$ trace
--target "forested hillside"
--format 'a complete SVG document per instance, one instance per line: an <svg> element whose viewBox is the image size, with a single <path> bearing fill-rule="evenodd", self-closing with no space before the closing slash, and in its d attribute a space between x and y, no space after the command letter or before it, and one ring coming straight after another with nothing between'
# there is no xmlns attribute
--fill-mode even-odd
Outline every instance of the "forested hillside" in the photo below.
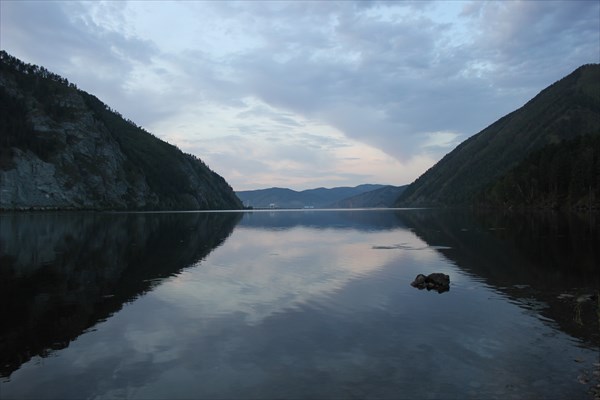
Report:
<svg viewBox="0 0 600 400"><path fill-rule="evenodd" d="M277 208L301 208L305 207L326 208L334 207L335 203L344 199L384 187L384 185L374 184L365 184L354 187L342 187L309 189L301 191L297 191L286 188L273 188L235 192L243 202L245 206L257 208L268 208L272 205Z"/></svg>
<svg viewBox="0 0 600 400"><path fill-rule="evenodd" d="M405 190L407 186L393 186L389 185L377 189L346 198L329 205L329 208L385 208L392 207L395 201L401 193Z"/></svg>
<svg viewBox="0 0 600 400"><path fill-rule="evenodd" d="M600 64L583 65L569 75L545 89L521 108L507 115L462 143L409 186L396 202L397 206L451 206L475 204L482 192L516 166L530 154L549 145L563 143L581 136L589 135L594 136L600 135Z"/></svg>
<svg viewBox="0 0 600 400"><path fill-rule="evenodd" d="M531 154L520 164L490 186L478 199L480 205L501 207L572 208L600 208L600 135L595 136L582 136L569 141L549 145Z"/></svg>
<svg viewBox="0 0 600 400"><path fill-rule="evenodd" d="M78 89L67 80L41 67L24 63L3 51L0 54L0 118L2 133L0 144L0 173L2 180L2 191L0 195L0 208L5 209L211 209L241 208L241 203L225 180L206 166L201 160L161 140L120 115L94 96Z"/></svg>

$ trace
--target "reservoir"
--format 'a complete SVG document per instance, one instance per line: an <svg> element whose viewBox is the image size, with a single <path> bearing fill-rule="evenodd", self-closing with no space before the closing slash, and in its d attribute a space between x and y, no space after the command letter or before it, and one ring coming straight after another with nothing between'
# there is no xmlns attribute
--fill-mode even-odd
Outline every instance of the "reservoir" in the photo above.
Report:
<svg viewBox="0 0 600 400"><path fill-rule="evenodd" d="M600 232L596 215L491 213L454 210L276 210L233 212L129 213L0 213L0 399L275 399L314 399L547 398L593 398L600 382L600 330L599 326ZM420 290L410 285L417 274L443 273L450 276L450 291Z"/></svg>

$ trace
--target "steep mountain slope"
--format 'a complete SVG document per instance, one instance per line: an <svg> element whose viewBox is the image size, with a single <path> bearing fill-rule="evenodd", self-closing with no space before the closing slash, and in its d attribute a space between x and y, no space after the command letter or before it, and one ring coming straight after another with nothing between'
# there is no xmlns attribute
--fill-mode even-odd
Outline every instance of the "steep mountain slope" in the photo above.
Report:
<svg viewBox="0 0 600 400"><path fill-rule="evenodd" d="M241 203L225 180L206 166L202 161L155 137L111 109L95 97L78 89L65 79L38 66L26 64L2 51L0 55L0 119L3 137L0 141L0 176L1 180L0 209L142 209L146 210L169 209L241 209Z"/></svg>
<svg viewBox="0 0 600 400"><path fill-rule="evenodd" d="M521 108L500 119L482 131L463 142L409 186L396 202L397 206L465 205L472 204L477 196L487 187L514 167L532 152L540 149L547 145L574 138L581 135L600 135L600 64L583 65L569 75L545 89Z"/></svg>
<svg viewBox="0 0 600 400"><path fill-rule="evenodd" d="M329 208L373 208L382 207L384 208L393 206L396 200L402 193L406 189L407 185L401 186L391 186L391 185L346 198L329 205Z"/></svg>
<svg viewBox="0 0 600 400"><path fill-rule="evenodd" d="M573 208L600 209L600 135L587 135L557 144L552 144L532 153L514 168L497 180L478 197L477 201L480 205L497 207L558 208Z"/></svg>
<svg viewBox="0 0 600 400"><path fill-rule="evenodd" d="M243 201L244 205L259 208L267 208L272 204L279 208L294 208L313 207L320 208L327 207L336 202L345 198L380 188L386 185L366 184L353 187L320 188L297 191L285 188L274 188L236 192L239 198Z"/></svg>

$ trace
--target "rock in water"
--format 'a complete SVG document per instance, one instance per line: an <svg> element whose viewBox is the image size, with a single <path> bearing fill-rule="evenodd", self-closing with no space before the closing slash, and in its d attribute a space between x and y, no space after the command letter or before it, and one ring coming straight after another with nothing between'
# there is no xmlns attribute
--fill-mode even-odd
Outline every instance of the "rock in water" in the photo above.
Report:
<svg viewBox="0 0 600 400"><path fill-rule="evenodd" d="M427 277L426 276L422 274L418 274L415 279L411 284L413 287L417 287L424 288L426 285L426 281Z"/></svg>
<svg viewBox="0 0 600 400"><path fill-rule="evenodd" d="M449 291L450 279L448 275L441 273L433 273L426 276L422 274L418 274L415 279L410 285L419 289L435 290L441 293Z"/></svg>

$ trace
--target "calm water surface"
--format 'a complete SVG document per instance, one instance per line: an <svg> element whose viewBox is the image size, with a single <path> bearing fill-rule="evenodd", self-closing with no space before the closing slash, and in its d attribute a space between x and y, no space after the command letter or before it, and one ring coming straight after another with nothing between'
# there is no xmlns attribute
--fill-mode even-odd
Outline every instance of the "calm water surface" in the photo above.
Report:
<svg viewBox="0 0 600 400"><path fill-rule="evenodd" d="M598 303L600 252L599 224L588 216L489 214L425 210L314 211L234 213L73 213L0 214L0 399L45 398L206 398L211 399L284 398L519 398L592 398L591 390L600 382L597 374L600 339ZM450 274L450 292L421 291L409 286L416 274L436 272Z"/></svg>

